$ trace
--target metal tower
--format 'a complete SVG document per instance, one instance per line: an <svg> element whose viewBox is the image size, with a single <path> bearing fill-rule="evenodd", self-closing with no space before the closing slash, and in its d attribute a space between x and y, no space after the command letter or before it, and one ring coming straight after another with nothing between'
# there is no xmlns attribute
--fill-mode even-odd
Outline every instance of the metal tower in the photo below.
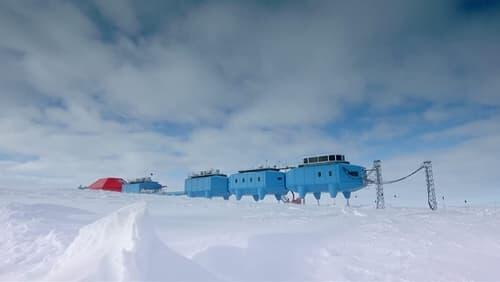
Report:
<svg viewBox="0 0 500 282"><path fill-rule="evenodd" d="M376 206L377 209L384 209L385 207L384 195L383 188L383 183L381 169L381 161L379 160L375 160L374 163L374 167L376 175L376 183L377 187L376 191L377 195Z"/></svg>
<svg viewBox="0 0 500 282"><path fill-rule="evenodd" d="M423 165L425 170L427 187L428 197L428 203L431 210L436 210L438 207L435 192L434 180L433 178L432 165L431 161L425 161Z"/></svg>

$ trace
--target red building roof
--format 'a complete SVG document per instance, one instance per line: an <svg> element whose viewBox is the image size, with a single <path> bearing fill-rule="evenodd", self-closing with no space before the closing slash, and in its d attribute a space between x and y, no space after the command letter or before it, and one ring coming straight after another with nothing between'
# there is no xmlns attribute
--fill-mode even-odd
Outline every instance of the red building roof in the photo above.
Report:
<svg viewBox="0 0 500 282"><path fill-rule="evenodd" d="M126 183L124 179L119 178L115 178L109 177L107 178L103 178L99 179L88 187L91 189L97 189L111 191L121 192L123 184Z"/></svg>

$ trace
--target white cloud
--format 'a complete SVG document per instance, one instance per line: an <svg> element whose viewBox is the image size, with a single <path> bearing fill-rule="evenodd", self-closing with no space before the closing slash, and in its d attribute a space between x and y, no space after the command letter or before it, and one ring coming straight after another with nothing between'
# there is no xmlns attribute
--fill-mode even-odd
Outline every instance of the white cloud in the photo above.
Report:
<svg viewBox="0 0 500 282"><path fill-rule="evenodd" d="M0 176L14 183L33 183L39 185L71 185L109 174L136 176L148 170L157 170L163 180L179 186L186 171L216 166L229 172L264 162L295 162L308 153L343 151L355 161L368 162L362 154L370 151L370 143L378 133L379 141L388 141L410 131L424 118L435 123L462 115L462 110L450 111L449 103L461 104L464 109L500 104L498 77L500 73L497 52L500 40L492 37L494 25L489 21L476 20L473 25L454 20L451 3L389 1L385 3L314 1L299 4L287 3L273 7L241 2L210 2L194 5L183 14L170 16L158 28L157 32L142 36L143 26L132 2L126 1L96 1L99 11L120 30L112 40L103 42L100 27L70 2L23 2L9 1L0 3L0 132L0 152L25 156L27 160L2 161ZM494 157L499 155L491 146L496 122L480 120L449 132L476 132L477 142L466 143L435 153L436 163L448 161L445 156L455 150L474 153L477 145L490 148ZM428 103L432 107L422 114L409 114L400 120L389 117L391 112L418 102ZM152 130L154 122L188 127L185 132ZM368 130L351 126L351 119L363 118ZM457 134L445 132L427 134L439 140ZM338 128L325 130L335 121Z"/></svg>
<svg viewBox="0 0 500 282"><path fill-rule="evenodd" d="M140 24L139 22L133 6L133 1L127 0L109 0L105 1L95 1L93 2L98 8L100 12L107 18L118 28L123 30L124 32L132 34L140 30Z"/></svg>

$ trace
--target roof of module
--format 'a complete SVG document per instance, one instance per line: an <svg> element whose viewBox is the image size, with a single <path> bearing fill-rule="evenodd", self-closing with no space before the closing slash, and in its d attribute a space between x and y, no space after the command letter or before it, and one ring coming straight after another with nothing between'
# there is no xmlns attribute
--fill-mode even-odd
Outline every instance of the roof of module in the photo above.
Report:
<svg viewBox="0 0 500 282"><path fill-rule="evenodd" d="M106 177L108 178L101 178L96 181L90 185L89 186L90 189L103 190L120 192L122 191L122 187L126 182L126 181L120 178L110 177Z"/></svg>
<svg viewBox="0 0 500 282"><path fill-rule="evenodd" d="M253 172L266 171L270 171L268 170L275 171L280 171L280 169L276 168L255 168L257 169L241 170L237 172L242 173Z"/></svg>

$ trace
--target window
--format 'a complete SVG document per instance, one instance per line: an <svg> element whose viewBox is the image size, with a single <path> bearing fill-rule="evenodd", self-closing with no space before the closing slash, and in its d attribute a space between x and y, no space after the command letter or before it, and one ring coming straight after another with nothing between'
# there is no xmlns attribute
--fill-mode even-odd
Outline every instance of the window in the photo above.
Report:
<svg viewBox="0 0 500 282"><path fill-rule="evenodd" d="M257 181L260 182L261 178L260 180L260 177L257 177Z"/></svg>
<svg viewBox="0 0 500 282"><path fill-rule="evenodd" d="M329 161L328 160L328 156L320 156L319 158L318 156L318 161L321 162Z"/></svg>
<svg viewBox="0 0 500 282"><path fill-rule="evenodd" d="M338 161L342 161L342 156L340 155L336 155L336 160Z"/></svg>
<svg viewBox="0 0 500 282"><path fill-rule="evenodd" d="M321 177L321 172L319 172L317 173L318 177Z"/></svg>
<svg viewBox="0 0 500 282"><path fill-rule="evenodd" d="M305 165L306 164L308 163L308 159L306 158L305 157L303 161Z"/></svg>
<svg viewBox="0 0 500 282"><path fill-rule="evenodd" d="M249 179L251 183L253 180L252 178Z"/></svg>
<svg viewBox="0 0 500 282"><path fill-rule="evenodd" d="M309 159L309 163L314 163L318 162L318 158L316 157L310 157Z"/></svg>
<svg viewBox="0 0 500 282"><path fill-rule="evenodd" d="M329 161L335 161L335 155L330 155L329 157Z"/></svg>
<svg viewBox="0 0 500 282"><path fill-rule="evenodd" d="M281 177L277 177L278 182L279 181L283 180L283 178Z"/></svg>
<svg viewBox="0 0 500 282"><path fill-rule="evenodd" d="M238 183L238 179L236 177L235 179L235 183Z"/></svg>
<svg viewBox="0 0 500 282"><path fill-rule="evenodd" d="M348 174L354 177L358 177L359 175L358 171L348 171Z"/></svg>
<svg viewBox="0 0 500 282"><path fill-rule="evenodd" d="M332 175L332 171L328 171L330 172L328 173L331 178Z"/></svg>
<svg viewBox="0 0 500 282"><path fill-rule="evenodd" d="M244 183L245 182L245 178L242 178L242 182Z"/></svg>

